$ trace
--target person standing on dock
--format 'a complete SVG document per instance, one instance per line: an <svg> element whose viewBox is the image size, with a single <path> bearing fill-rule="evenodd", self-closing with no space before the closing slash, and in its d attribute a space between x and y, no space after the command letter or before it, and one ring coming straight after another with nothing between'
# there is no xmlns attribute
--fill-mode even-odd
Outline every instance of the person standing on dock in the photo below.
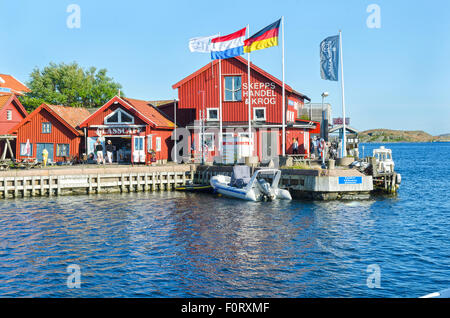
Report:
<svg viewBox="0 0 450 318"><path fill-rule="evenodd" d="M105 160L103 154L103 147L99 139L97 139L95 149L97 156L97 164L101 164L101 163L105 164Z"/></svg>
<svg viewBox="0 0 450 318"><path fill-rule="evenodd" d="M293 154L298 154L298 142L297 138L293 138Z"/></svg>
<svg viewBox="0 0 450 318"><path fill-rule="evenodd" d="M108 140L105 149L106 147L106 158L108 163L111 164L112 164L113 148L113 146L111 140Z"/></svg>

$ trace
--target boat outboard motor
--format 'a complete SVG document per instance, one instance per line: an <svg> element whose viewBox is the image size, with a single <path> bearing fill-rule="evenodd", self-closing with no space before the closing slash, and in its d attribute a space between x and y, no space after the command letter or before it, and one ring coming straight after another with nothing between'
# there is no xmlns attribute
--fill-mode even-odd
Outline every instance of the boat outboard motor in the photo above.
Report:
<svg viewBox="0 0 450 318"><path fill-rule="evenodd" d="M262 179L258 179L257 182L258 180L257 184L260 191L267 200L271 201L275 199L276 197L276 196L271 186L266 180Z"/></svg>

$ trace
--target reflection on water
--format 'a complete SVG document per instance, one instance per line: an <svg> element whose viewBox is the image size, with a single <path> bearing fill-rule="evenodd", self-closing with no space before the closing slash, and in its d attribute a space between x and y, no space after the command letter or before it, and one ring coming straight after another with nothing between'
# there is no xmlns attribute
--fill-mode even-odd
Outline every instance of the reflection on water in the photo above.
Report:
<svg viewBox="0 0 450 318"><path fill-rule="evenodd" d="M450 286L449 235L449 204L444 186L449 182L434 178L436 167L407 160L412 146L393 146L397 168L402 173L404 182L399 197L349 202L246 202L201 194L171 193L142 193L7 200L0 202L0 296L51 297L335 297L415 297ZM70 264L79 264L82 274L81 289L68 289L66 267ZM380 290L367 288L367 265L379 264L382 274ZM450 154L449 147L437 148L430 143L428 151L436 151L435 156ZM449 170L440 170L440 176L449 177ZM418 196L419 191L429 197Z"/></svg>

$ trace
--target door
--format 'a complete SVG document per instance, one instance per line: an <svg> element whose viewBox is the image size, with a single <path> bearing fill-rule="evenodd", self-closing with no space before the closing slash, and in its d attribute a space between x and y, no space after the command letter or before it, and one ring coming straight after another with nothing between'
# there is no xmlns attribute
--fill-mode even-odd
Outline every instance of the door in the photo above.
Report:
<svg viewBox="0 0 450 318"><path fill-rule="evenodd" d="M45 148L48 152L48 163L52 163L54 159L54 144L52 143L37 143L37 148L36 157L39 162L41 162L43 161L43 157L42 153Z"/></svg>
<svg viewBox="0 0 450 318"><path fill-rule="evenodd" d="M132 139L132 158L134 163L145 163L145 153L144 146L145 136L133 136Z"/></svg>
<svg viewBox="0 0 450 318"><path fill-rule="evenodd" d="M276 130L275 132L269 131L264 131L263 133L262 131L261 150L261 161L266 162L273 158L278 157L278 133Z"/></svg>

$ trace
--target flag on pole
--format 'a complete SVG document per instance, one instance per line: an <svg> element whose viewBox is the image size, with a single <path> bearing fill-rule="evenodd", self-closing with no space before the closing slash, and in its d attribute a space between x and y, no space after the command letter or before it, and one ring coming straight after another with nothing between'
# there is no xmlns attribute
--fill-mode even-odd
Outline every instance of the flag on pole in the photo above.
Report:
<svg viewBox="0 0 450 318"><path fill-rule="evenodd" d="M211 59L225 59L241 55L244 53L244 43L246 32L246 27L240 30L228 35L216 37L211 40Z"/></svg>
<svg viewBox="0 0 450 318"><path fill-rule="evenodd" d="M267 48L274 46L278 46L278 36L281 22L281 18L275 22L262 29L246 40L244 46L244 52L246 53Z"/></svg>
<svg viewBox="0 0 450 318"><path fill-rule="evenodd" d="M206 53L210 53L211 51L211 40L219 36L217 33L216 35L200 37L191 38L189 41L189 48L190 52Z"/></svg>
<svg viewBox="0 0 450 318"><path fill-rule="evenodd" d="M339 35L333 36L327 38L321 42L320 47L320 62L321 78L325 80L338 81L339 55Z"/></svg>

